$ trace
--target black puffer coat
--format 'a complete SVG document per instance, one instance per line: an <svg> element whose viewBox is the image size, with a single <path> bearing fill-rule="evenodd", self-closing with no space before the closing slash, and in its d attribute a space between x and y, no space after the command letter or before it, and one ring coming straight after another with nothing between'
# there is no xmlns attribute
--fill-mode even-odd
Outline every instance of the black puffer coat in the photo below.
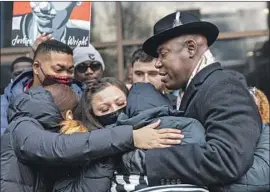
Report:
<svg viewBox="0 0 270 192"><path fill-rule="evenodd" d="M182 117L182 111L173 110L172 104L167 97L159 92L150 84L141 83L137 83L132 86L128 97L126 109L125 113L121 113L116 123L117 126L122 125L133 125L134 129L136 129L154 122L160 119L161 121L159 128L175 128L181 130L185 136L181 143L181 144L196 143L203 145L206 143L205 138L205 131L202 125L195 119ZM125 191L124 188L133 185L132 187L137 190L142 188L147 187L146 182L142 181L135 181L133 184L130 178L125 180L129 180L129 184L121 181L126 179L117 179L122 177L127 178L131 175L148 175L145 171L145 150L137 149L130 152L125 153L121 158L117 166L117 174L114 180L113 184L112 191Z"/></svg>
<svg viewBox="0 0 270 192"><path fill-rule="evenodd" d="M46 183L54 179L55 173L59 173L58 167L82 164L89 161L114 155L133 149L132 126L127 126L117 127L113 129L102 129L94 131L90 133L77 133L70 135L64 135L57 133L52 133L58 131L58 125L62 118L58 109L53 103L50 93L39 87L30 89L29 93L25 93L17 97L10 105L8 111L8 115L9 125L5 132L1 138L1 192L36 192L51 191L50 187L52 183Z"/></svg>
<svg viewBox="0 0 270 192"><path fill-rule="evenodd" d="M109 192L110 190L111 182L115 168L114 164L114 159L112 158L102 158L104 159L100 159L89 162L91 163L86 163L83 167L76 169L69 169L69 174L65 176L58 178L54 185L53 192Z"/></svg>
<svg viewBox="0 0 270 192"><path fill-rule="evenodd" d="M113 129L118 126L125 126L129 125L134 127L136 129L148 124L159 117L162 119L160 127L173 127L185 130L185 138L183 142L184 143L194 142L203 144L205 142L203 128L196 120L186 118L180 119L181 113L170 109L171 104L167 96L161 94L150 84L143 84L139 83L134 85L128 97L128 103L126 110L127 115L123 113L119 115L116 125L110 125ZM143 166L144 162L144 154L143 150L136 150L131 152L125 153L119 163L119 157L121 156L93 161L87 164L79 171L73 171L69 177L65 177L57 182L55 185L54 192L106 192L110 191L111 183L115 168L114 164L118 165L118 170L120 174L143 174L144 170ZM141 92L144 92L143 96L149 96L144 98L142 102L138 97L137 91L139 91L139 96L142 96ZM164 105L163 107L153 108L155 106L161 106ZM128 115L135 117L133 118L128 118Z"/></svg>
<svg viewBox="0 0 270 192"><path fill-rule="evenodd" d="M197 121L191 118L181 117L181 112L179 112L169 109L171 107L166 98L166 97L160 94L149 84L135 84L130 91L128 99L128 104L126 110L126 114L121 114L118 119L117 125L132 125L136 128L150 123L157 119L161 119L161 123L160 127L175 128L181 129L183 132L185 137L181 144L188 144L197 143L203 146L206 142L204 129L201 124ZM225 186L221 186L221 185L213 187L213 191L234 192L253 192L260 191L265 192L270 190L270 180L269 169L270 163L269 148L270 148L269 141L270 134L269 133L269 125L264 125L254 155L254 160L250 169L237 181ZM144 150L137 149L123 155L117 168L119 175L128 175L132 174L139 175L147 175L145 168L145 155ZM137 186L137 190L146 186ZM155 106L159 106L163 105L165 106L152 108ZM117 188L121 188L119 183Z"/></svg>

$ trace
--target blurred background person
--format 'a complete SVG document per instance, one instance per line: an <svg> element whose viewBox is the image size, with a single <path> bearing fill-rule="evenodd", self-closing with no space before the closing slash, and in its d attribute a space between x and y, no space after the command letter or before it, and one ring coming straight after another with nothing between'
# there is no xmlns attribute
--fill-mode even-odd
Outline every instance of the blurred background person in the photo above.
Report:
<svg viewBox="0 0 270 192"><path fill-rule="evenodd" d="M76 47L73 52L74 53L73 58L73 63L75 68L74 75L75 79L80 82L88 86L90 86L102 77L105 69L105 65L103 60L99 52L90 44L89 43L89 47Z"/></svg>
<svg viewBox="0 0 270 192"><path fill-rule="evenodd" d="M132 85L132 79L133 75L132 66L130 63L127 68L126 76L125 79L125 83L128 89L130 89Z"/></svg>
<svg viewBox="0 0 270 192"><path fill-rule="evenodd" d="M28 57L23 56L21 57L20 57L14 60L11 65L11 73L12 77L11 81L12 81L18 76L25 70L30 70L32 67L33 61L32 59Z"/></svg>
<svg viewBox="0 0 270 192"><path fill-rule="evenodd" d="M149 83L155 86L155 88L161 92L161 93L166 94L172 103L175 109L176 103L177 97L171 94L167 94L168 92L163 83L161 80L162 76L159 75L159 69L155 68L156 62L160 62L157 59L145 53L142 48L138 48L133 54L131 59L132 73L132 83L136 83L140 82L145 83Z"/></svg>
<svg viewBox="0 0 270 192"><path fill-rule="evenodd" d="M131 59L132 69L132 82L135 83L142 82L146 83L150 83L155 86L156 89L164 93L165 88L162 82L161 81L161 77L159 74L159 70L155 68L155 64L157 61L157 59L147 54L140 48L141 49L137 49L133 54Z"/></svg>

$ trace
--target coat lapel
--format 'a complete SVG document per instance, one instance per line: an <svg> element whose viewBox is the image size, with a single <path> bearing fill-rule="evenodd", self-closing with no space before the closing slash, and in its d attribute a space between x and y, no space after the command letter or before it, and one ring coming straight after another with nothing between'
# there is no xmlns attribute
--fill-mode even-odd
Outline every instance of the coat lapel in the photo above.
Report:
<svg viewBox="0 0 270 192"><path fill-rule="evenodd" d="M187 111L186 110L192 99L194 97L200 86L207 78L210 74L217 70L222 70L221 65L220 63L214 63L208 66L203 69L197 74L195 76L185 91L181 103L179 110L183 111Z"/></svg>

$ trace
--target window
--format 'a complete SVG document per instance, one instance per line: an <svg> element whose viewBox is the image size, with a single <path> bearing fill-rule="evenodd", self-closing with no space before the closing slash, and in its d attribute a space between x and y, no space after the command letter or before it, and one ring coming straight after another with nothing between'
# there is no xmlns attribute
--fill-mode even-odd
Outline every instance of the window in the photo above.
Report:
<svg viewBox="0 0 270 192"><path fill-rule="evenodd" d="M10 45L11 34L12 20L12 14L13 2L8 2L4 1L3 3L1 0L0 5L1 10L0 14L1 34L0 41L1 39L1 48L4 47L9 47Z"/></svg>
<svg viewBox="0 0 270 192"><path fill-rule="evenodd" d="M149 37L153 34L153 25L162 17L177 10L183 11L188 10L198 11L202 20L212 22L218 26L221 33L217 42L211 46L211 50L216 58L221 61L222 65L226 68L237 70L249 77L251 83L255 85L259 85L259 76L264 77L258 73L270 73L268 70L258 71L258 57L255 55L262 53L259 51L269 38L269 14L270 2L93 2L92 7L91 36L91 42L101 53L104 59L106 67L105 75L117 77L121 80L123 80L129 64L132 53L137 48ZM1 2L1 46L10 47L10 35L11 26L12 2ZM11 48L19 55L25 55L26 49ZM4 51L5 61L12 57L7 54L11 51ZM266 62L270 60L265 57ZM260 56L260 63L263 60ZM2 28L4 20L4 29ZM267 86L265 83L261 86Z"/></svg>
<svg viewBox="0 0 270 192"><path fill-rule="evenodd" d="M91 37L90 41L93 42L109 42L116 41L116 3L114 2L93 2L92 5L92 13L91 30L90 28L91 33Z"/></svg>
<svg viewBox="0 0 270 192"><path fill-rule="evenodd" d="M262 30L267 30L267 7L266 2L121 2L122 7L123 21L124 39L144 39L149 37L152 33L152 27L160 18L177 10L183 11L184 10L200 10L201 19L212 22L218 26L221 32L232 32Z"/></svg>
<svg viewBox="0 0 270 192"><path fill-rule="evenodd" d="M106 48L104 49L98 49L103 59L106 66L105 67L104 76L117 77L118 73L117 60L117 53L115 48Z"/></svg>

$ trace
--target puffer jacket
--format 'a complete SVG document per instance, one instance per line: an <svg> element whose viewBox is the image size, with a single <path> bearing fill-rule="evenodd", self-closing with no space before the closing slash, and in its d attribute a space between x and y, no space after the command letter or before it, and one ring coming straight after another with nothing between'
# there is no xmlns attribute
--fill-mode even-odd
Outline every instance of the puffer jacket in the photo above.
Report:
<svg viewBox="0 0 270 192"><path fill-rule="evenodd" d="M258 143L254 154L254 161L250 169L237 181L233 184L221 187L219 186L214 189L215 191L230 192L269 192L270 190L270 168L269 170L270 164L270 130L269 125L265 124L262 130L262 132Z"/></svg>
<svg viewBox="0 0 270 192"><path fill-rule="evenodd" d="M203 128L201 124L197 120L190 118L185 118L181 117L181 112L171 109L167 106L160 106L162 107L157 107L140 112L139 114L133 117L129 118L124 113L120 114L118 119L116 125L133 125L134 129L136 129L140 127L145 126L158 120L160 118L161 122L158 128L175 128L181 130L185 137L180 144L198 143L204 146L205 142L205 133ZM122 170L117 172L128 174L145 174L145 170L143 169L144 161L144 155L143 150L138 149L133 151L126 153L122 156L123 163L124 164L120 166Z"/></svg>
<svg viewBox="0 0 270 192"><path fill-rule="evenodd" d="M33 71L31 70L25 70L24 72L17 77L16 78L13 82L9 83L9 85L5 88L4 93L5 94L1 95L1 135L2 135L7 127L8 124L7 119L7 113L6 113L9 104L15 97L24 92L24 89L28 83L32 80L33 80ZM82 96L81 95L85 87L85 85L79 82L74 82L71 86L73 90L77 93L78 96Z"/></svg>
<svg viewBox="0 0 270 192"><path fill-rule="evenodd" d="M54 175L59 173L58 167L82 165L90 161L115 155L134 149L132 133L132 126L126 126L97 130L90 133L77 133L70 135L63 135L55 132L59 131L59 122L63 120L57 107L53 104L51 95L41 87L30 88L29 93L24 93L15 98L10 104L8 111L8 120L10 124L1 138L1 191L6 192L38 192L51 191L54 179L59 177Z"/></svg>
<svg viewBox="0 0 270 192"><path fill-rule="evenodd" d="M77 169L69 169L68 174L69 175L64 176L60 176L55 183L54 187L52 191L55 192L109 192L110 190L111 182L113 178L113 174L115 169L115 163L113 158L102 158L104 159L100 159L92 161Z"/></svg>
<svg viewBox="0 0 270 192"><path fill-rule="evenodd" d="M121 113L118 119L116 125L132 125L135 129L153 122L161 118L161 123L159 127L173 128L177 128L182 130L185 137L183 139L181 144L199 143L201 145L205 145L205 136L204 129L200 123L193 119L181 117L181 111L171 110L171 106L163 95L157 92L151 84L139 84L141 83L133 85L131 89L128 98L126 110L125 114ZM269 125L264 125L261 135L254 154L254 161L252 167L237 181L232 184L225 186L219 186L213 187L214 191L231 192L258 192L256 191L265 192L270 191L270 181L269 168L270 164L269 160L270 156L269 152L270 142ZM144 150L137 149L135 150L124 154L120 160L120 162L117 166L117 174L122 175L147 175L145 168L145 161ZM137 190L148 186L146 181L145 185L137 186ZM117 188L121 189L119 182Z"/></svg>
<svg viewBox="0 0 270 192"><path fill-rule="evenodd" d="M167 97L159 92L151 84L137 83L131 87L127 100L127 104L125 112L120 114L115 125L117 126L122 125L133 125L133 128L136 129L154 122L160 118L161 122L158 128L175 128L181 130L185 136L181 143L181 144L198 143L203 146L206 143L205 138L205 130L201 124L197 120L190 118L184 118L181 111L174 110L172 104ZM123 154L119 161L116 168L117 174L114 179L112 186L112 191L125 191L126 188L137 190L147 187L147 179L142 179L143 177L133 183L129 177L136 178L136 176L143 176L147 175L145 168L145 150L137 149ZM123 180L129 180L127 183ZM120 178L127 178L125 179L118 179Z"/></svg>
<svg viewBox="0 0 270 192"><path fill-rule="evenodd" d="M151 85L146 84L147 88L150 85L150 89L146 89L144 93L150 93L152 97L156 97L155 102L149 97L149 98L144 98L144 101L150 99L152 105L161 105L166 104L167 106L151 109L145 111L146 108L153 108L153 106L143 105L144 104L134 105L135 104L132 98L137 97L136 89L137 90L141 91L141 86L146 86L143 84L135 84L128 96L128 103L130 102L134 104L128 104L126 108L127 113L134 115L134 118L129 119L127 115L123 113L121 113L115 125L108 126L112 128L119 126L125 126L129 125L136 129L148 124L158 117L162 119L160 127L167 127L170 125L171 127L180 128L188 127L186 133L186 137L183 142L184 143L195 142L205 144L203 128L196 120L186 118L180 119L175 117L181 116L181 112L171 110L168 106L173 106L167 96L160 93ZM137 174L144 173L143 163L143 150L135 150L135 151L123 154L123 164L118 164L120 156L92 161L84 166L80 171L74 171L69 176L57 181L54 188L53 192L82 192L86 191L91 192L109 192L111 187L111 183L113 179L113 174L116 168L115 163L122 169L121 173L124 174L124 170L127 169L126 174ZM140 114L136 116L137 113L141 113Z"/></svg>

